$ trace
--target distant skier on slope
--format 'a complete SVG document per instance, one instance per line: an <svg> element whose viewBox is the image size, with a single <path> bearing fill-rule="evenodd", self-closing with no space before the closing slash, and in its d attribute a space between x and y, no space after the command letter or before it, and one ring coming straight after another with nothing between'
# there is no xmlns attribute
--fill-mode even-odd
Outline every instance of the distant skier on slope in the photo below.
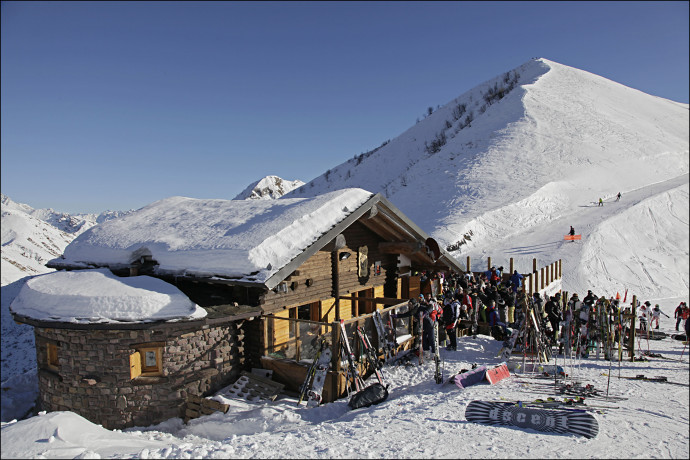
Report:
<svg viewBox="0 0 690 460"><path fill-rule="evenodd" d="M598 206L603 206L603 202L602 198L599 198Z"/></svg>
<svg viewBox="0 0 690 460"><path fill-rule="evenodd" d="M575 231L573 226L570 226L570 228L569 235L573 236L575 235Z"/></svg>
<svg viewBox="0 0 690 460"><path fill-rule="evenodd" d="M617 197L615 201L620 201L621 197L622 196L620 192L618 192Z"/></svg>

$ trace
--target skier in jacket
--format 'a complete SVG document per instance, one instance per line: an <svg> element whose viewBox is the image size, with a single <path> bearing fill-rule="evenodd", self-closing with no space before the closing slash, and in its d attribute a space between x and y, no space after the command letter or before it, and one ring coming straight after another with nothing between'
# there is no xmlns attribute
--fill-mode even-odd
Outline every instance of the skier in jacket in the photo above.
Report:
<svg viewBox="0 0 690 460"><path fill-rule="evenodd" d="M685 302L681 302L677 307L674 312L674 318L676 319L676 323L675 330L679 332L679 327L681 322L683 319L683 310L687 308L686 304Z"/></svg>
<svg viewBox="0 0 690 460"><path fill-rule="evenodd" d="M447 303L444 302L443 314L443 318L445 325L446 332L448 337L449 343L446 349L456 351L457 349L457 342L456 327L460 311L460 302L456 299L449 299Z"/></svg>
<svg viewBox="0 0 690 460"><path fill-rule="evenodd" d="M489 317L489 325L493 336L498 340L504 340L508 335L508 330L506 324L500 320L500 316L496 309L495 301L492 300L488 306L487 309ZM500 336L499 330L503 333Z"/></svg>
<svg viewBox="0 0 690 460"><path fill-rule="evenodd" d="M411 299L407 304L411 306L406 313L390 314L392 319L410 317L417 321L421 314L422 322L422 348L425 353L431 350L431 353L435 353L435 342L433 334L434 322L437 321L439 315L436 309L424 299L423 295L420 295L421 302L419 302L415 299Z"/></svg>
<svg viewBox="0 0 690 460"><path fill-rule="evenodd" d="M650 320L650 314L651 304L649 301L645 301L645 303L640 306L639 314L640 326L640 331L647 331L648 324Z"/></svg>
<svg viewBox="0 0 690 460"><path fill-rule="evenodd" d="M667 315L660 310L660 308L659 304L655 304L655 305L651 312L651 316L650 327L652 327L655 323L656 325L657 326L653 328L655 329L659 329L659 323L660 317L662 314L668 318L668 315Z"/></svg>
<svg viewBox="0 0 690 460"><path fill-rule="evenodd" d="M522 286L524 276L521 274L516 270L513 271L515 272L511 275L510 280L512 283L512 290L514 294L518 294L517 293Z"/></svg>
<svg viewBox="0 0 690 460"><path fill-rule="evenodd" d="M545 305L545 310L552 329L552 343L555 344L558 339L559 325L562 318L560 307L557 302L555 296L551 296L549 300Z"/></svg>
<svg viewBox="0 0 690 460"><path fill-rule="evenodd" d="M596 301L597 297L591 290L588 290L588 292L586 296L584 297L583 302L588 303L593 303Z"/></svg>

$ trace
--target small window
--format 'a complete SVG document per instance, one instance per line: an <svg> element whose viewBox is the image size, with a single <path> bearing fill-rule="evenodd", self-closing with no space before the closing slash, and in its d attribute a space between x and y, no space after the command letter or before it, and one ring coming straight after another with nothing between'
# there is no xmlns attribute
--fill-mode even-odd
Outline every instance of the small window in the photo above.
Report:
<svg viewBox="0 0 690 460"><path fill-rule="evenodd" d="M47 367L52 370L57 371L59 366L58 355L58 346L53 343L47 343Z"/></svg>
<svg viewBox="0 0 690 460"><path fill-rule="evenodd" d="M162 360L163 346L139 346L130 356L130 375L132 379L141 376L162 376Z"/></svg>

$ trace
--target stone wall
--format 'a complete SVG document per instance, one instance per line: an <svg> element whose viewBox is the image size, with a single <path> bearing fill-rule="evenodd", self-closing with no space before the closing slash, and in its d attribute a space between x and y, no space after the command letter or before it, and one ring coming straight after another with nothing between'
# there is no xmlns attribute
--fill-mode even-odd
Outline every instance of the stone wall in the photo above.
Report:
<svg viewBox="0 0 690 460"><path fill-rule="evenodd" d="M151 425L173 417L182 417L187 394L206 396L234 382L244 368L243 343L244 335L238 323L227 323L215 326L198 326L194 329L181 323L173 328L134 330L83 330L35 328L37 359L39 370L39 404L42 410L55 411L63 410L72 411L109 429ZM134 345L152 342L163 344L162 365L162 376L142 376L130 379L130 354L135 351ZM47 361L47 343L58 345L58 370L50 370Z"/></svg>

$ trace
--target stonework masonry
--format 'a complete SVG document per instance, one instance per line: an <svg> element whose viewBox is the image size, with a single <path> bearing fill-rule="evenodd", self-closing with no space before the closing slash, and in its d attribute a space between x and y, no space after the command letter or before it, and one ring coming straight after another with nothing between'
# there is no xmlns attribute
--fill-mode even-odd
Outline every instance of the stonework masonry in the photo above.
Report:
<svg viewBox="0 0 690 460"><path fill-rule="evenodd" d="M120 429L135 426L147 426L174 417L182 417L187 394L206 396L234 382L239 376L244 366L243 332L237 323L231 322L220 325L191 327L180 324L177 328L126 330L78 330L35 327L37 358L39 365L39 405L41 410L54 411L72 411L108 429ZM162 375L130 378L130 355L136 351L136 346L151 343L162 345ZM58 369L48 367L47 346L50 342L58 347Z"/></svg>

